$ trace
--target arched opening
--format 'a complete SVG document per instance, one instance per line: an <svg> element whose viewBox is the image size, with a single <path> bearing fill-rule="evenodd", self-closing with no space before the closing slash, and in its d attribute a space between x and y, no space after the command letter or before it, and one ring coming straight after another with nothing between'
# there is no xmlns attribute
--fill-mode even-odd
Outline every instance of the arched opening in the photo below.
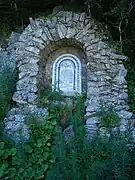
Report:
<svg viewBox="0 0 135 180"><path fill-rule="evenodd" d="M38 90L43 90L49 87L50 88L55 86L56 90L60 90L64 92L65 92L66 95L68 91L70 96L71 95L77 93L86 92L87 90L87 59L85 54L80 43L73 39L62 39L62 40L48 44L45 49L41 51L40 57L40 61L38 63L39 70L38 81ZM67 83L69 85L66 85L66 81ZM67 77L70 75L70 78ZM67 69L67 65L68 63L68 67Z"/></svg>
<svg viewBox="0 0 135 180"><path fill-rule="evenodd" d="M81 94L82 90L81 72L81 63L79 59L79 58L72 54L64 54L60 56L59 56L55 61L53 65L52 80L52 84L53 88L57 91L62 91L64 95L74 95L77 93Z"/></svg>

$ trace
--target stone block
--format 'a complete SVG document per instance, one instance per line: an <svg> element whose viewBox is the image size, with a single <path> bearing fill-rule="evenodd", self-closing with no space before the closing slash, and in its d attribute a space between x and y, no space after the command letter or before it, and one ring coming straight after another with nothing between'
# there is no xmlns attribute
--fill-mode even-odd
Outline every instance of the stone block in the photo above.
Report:
<svg viewBox="0 0 135 180"><path fill-rule="evenodd" d="M48 113L47 109L41 108L39 108L35 106L27 106L23 108L14 108L10 110L7 116L4 120L4 124L5 128L4 133L15 141L15 143L23 143L27 141L30 137L28 129L28 125L27 127L26 122L30 121L30 118L29 120L27 119L30 115L31 118L36 116L37 120L43 118L45 121L45 117L49 116L48 115Z"/></svg>
<svg viewBox="0 0 135 180"><path fill-rule="evenodd" d="M40 49L36 48L38 47L31 46L29 46L25 48L26 51L31 52L34 54L38 54L37 55L40 53Z"/></svg>

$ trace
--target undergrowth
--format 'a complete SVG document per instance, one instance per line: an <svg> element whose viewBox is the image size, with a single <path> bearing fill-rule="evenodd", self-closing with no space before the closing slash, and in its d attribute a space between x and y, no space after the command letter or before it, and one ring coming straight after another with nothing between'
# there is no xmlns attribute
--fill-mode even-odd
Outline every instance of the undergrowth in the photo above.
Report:
<svg viewBox="0 0 135 180"><path fill-rule="evenodd" d="M135 179L135 148L131 136L130 131L121 134L119 132L114 136L107 138L104 136L96 136L90 144L85 135L86 134L84 124L84 108L85 96L80 96L74 97L71 101L66 97L61 96L59 93L48 90L44 92L40 92L38 102L37 101L38 106L48 108L49 116L45 118L27 117L28 127L29 127L30 139L25 144L17 145L14 144L4 138L0 140L0 178L3 180L7 178L12 180L29 179L57 180L124 180ZM108 110L104 110L105 113L100 114L101 124L108 128L112 128L120 122L114 111L110 114ZM62 132L70 125L74 126L72 130L74 135L67 140ZM57 131L60 126L63 131Z"/></svg>
<svg viewBox="0 0 135 180"><path fill-rule="evenodd" d="M135 173L134 169L135 165L135 158L131 157L135 154L134 144L133 146L131 135L128 131L122 134L118 132L115 136L111 136L108 138L104 136L97 135L90 144L87 140L85 129L83 121L83 116L84 110L82 113L83 107L82 109L83 102L81 98L79 98L76 105L75 109L75 113L71 120L74 127L74 137L67 142L62 136L59 137L59 141L57 143L55 147L54 145L53 151L56 157L56 162L53 166L51 170L48 171L47 176L47 180L106 180L123 180L135 179ZM101 122L106 128L111 130L114 126L119 124L119 119L115 112L110 110L111 109L104 110L104 114L102 108L102 114L100 114Z"/></svg>
<svg viewBox="0 0 135 180"><path fill-rule="evenodd" d="M35 116L28 120L30 120L30 124L29 125L31 138L24 144L19 145L21 144L15 145L10 142L11 141L0 140L0 178L4 180L6 178L10 179L11 180L35 179L45 179L46 172L47 172L55 162L55 157L51 149L52 146L56 137L55 129L56 121L55 119L42 119L41 123L39 123L39 121Z"/></svg>
<svg viewBox="0 0 135 180"><path fill-rule="evenodd" d="M0 21L0 45L6 43L7 43L7 39L8 39L11 33L12 29L9 22Z"/></svg>
<svg viewBox="0 0 135 180"><path fill-rule="evenodd" d="M130 141L129 137L125 135L126 136L117 136L109 141L107 141L101 137L97 137L90 145L84 139L79 136L75 136L77 137L69 143L71 144L66 144L64 140L60 139L59 143L56 147L54 151L56 156L56 162L53 167L48 173L47 179L50 180L86 180L124 180L135 179L135 174L134 170L135 164L135 157L134 159L135 152L133 147L130 147Z"/></svg>
<svg viewBox="0 0 135 180"><path fill-rule="evenodd" d="M0 121L3 120L3 119L14 104L12 100L12 97L15 90L15 87L17 79L17 71L11 72L13 71L8 70L6 71L5 71L1 73L0 74Z"/></svg>
<svg viewBox="0 0 135 180"><path fill-rule="evenodd" d="M53 91L53 93L51 88L47 88L49 89L43 90L38 92L38 97L37 105L41 107L45 107L48 108L49 113L51 116L55 116L57 120L57 124L61 126L63 130L67 128L69 125L74 124L75 121L72 120L75 118L77 112L79 113L81 112L81 120L84 121L83 119L84 119L85 108L84 107L85 97L86 99L85 94L83 94L79 96L77 95L73 97L68 97L64 96L56 91ZM79 119L80 117L78 117L78 121Z"/></svg>

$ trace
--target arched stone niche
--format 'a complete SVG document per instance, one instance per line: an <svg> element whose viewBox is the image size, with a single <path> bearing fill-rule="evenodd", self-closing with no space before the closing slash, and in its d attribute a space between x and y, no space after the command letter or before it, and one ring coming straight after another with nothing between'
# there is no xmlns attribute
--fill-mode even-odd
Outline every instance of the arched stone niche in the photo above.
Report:
<svg viewBox="0 0 135 180"><path fill-rule="evenodd" d="M63 39L54 43L50 43L44 50L43 49L40 55L40 60L38 63L39 67L38 86L38 90L42 90L49 87L53 86L52 89L56 88L57 91L63 91L64 96L65 95L74 95L77 93L86 92L87 90L87 59L85 54L80 43L72 39ZM70 79L67 77L70 76L71 84L68 82L66 83L69 83L68 88L64 83ZM64 67L64 64L69 64L67 65L71 67L70 68ZM61 68L64 70L65 68L65 70L64 74L62 73ZM69 74L69 70L72 75ZM66 76L65 75L66 72L68 76ZM60 81L64 81L61 84ZM63 78L64 75L66 78ZM71 86L69 89L70 84Z"/></svg>

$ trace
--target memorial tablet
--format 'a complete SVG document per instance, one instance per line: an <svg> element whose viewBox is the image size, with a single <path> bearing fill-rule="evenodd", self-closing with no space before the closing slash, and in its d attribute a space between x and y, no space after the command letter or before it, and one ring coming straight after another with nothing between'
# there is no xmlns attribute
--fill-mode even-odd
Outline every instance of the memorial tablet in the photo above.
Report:
<svg viewBox="0 0 135 180"><path fill-rule="evenodd" d="M81 94L81 64L79 58L76 57L76 56L69 54L64 54L56 59L53 66L53 71L52 84L56 91L62 91L64 95L75 95L77 93Z"/></svg>

